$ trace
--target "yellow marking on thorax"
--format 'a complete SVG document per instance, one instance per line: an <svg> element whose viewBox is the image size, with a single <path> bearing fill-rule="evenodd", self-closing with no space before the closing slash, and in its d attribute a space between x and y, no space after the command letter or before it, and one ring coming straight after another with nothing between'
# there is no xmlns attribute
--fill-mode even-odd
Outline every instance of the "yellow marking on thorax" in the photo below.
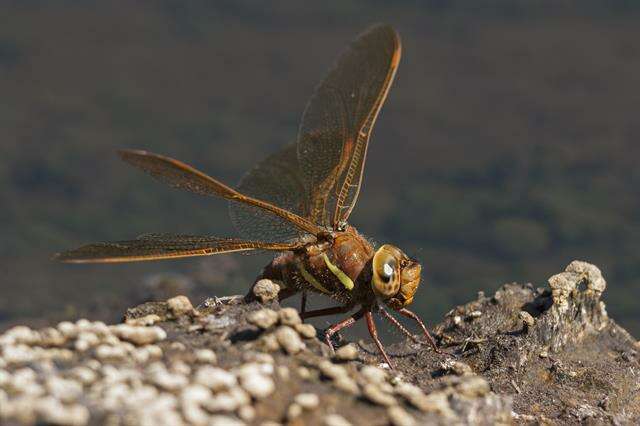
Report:
<svg viewBox="0 0 640 426"><path fill-rule="evenodd" d="M337 277L347 290L353 290L354 284L350 277L345 274L340 268L331 263L326 253L323 253L322 256L327 266L332 273Z"/></svg>
<svg viewBox="0 0 640 426"><path fill-rule="evenodd" d="M300 262L296 262L297 269L305 280L315 288L320 291L324 293L328 294L330 293L314 276L309 273L306 269Z"/></svg>

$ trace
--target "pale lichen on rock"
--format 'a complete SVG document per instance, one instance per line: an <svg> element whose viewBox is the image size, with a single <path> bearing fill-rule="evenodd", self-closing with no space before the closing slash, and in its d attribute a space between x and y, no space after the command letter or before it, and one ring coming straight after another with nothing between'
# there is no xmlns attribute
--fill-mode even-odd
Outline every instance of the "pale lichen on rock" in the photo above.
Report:
<svg viewBox="0 0 640 426"><path fill-rule="evenodd" d="M552 351L557 351L570 342L579 342L587 335L602 331L608 324L609 319L604 305L600 299L606 287L606 282L597 266L581 261L573 261L567 267L564 272L551 276L548 281L551 289L552 304L532 328L539 338L540 342L549 346Z"/></svg>

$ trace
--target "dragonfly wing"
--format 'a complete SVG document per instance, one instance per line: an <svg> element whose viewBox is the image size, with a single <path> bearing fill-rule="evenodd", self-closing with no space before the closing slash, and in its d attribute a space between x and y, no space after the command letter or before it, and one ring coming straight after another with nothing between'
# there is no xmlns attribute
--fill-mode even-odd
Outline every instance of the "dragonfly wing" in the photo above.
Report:
<svg viewBox="0 0 640 426"><path fill-rule="evenodd" d="M298 156L311 202L309 216L312 222L322 225L335 227L349 216L355 204L360 188L368 143L372 128L392 82L400 60L401 48L399 36L392 27L378 24L359 36L340 57L325 79L319 85L304 112L298 136Z"/></svg>
<svg viewBox="0 0 640 426"><path fill-rule="evenodd" d="M144 151L134 150L123 150L118 153L124 161L150 174L155 178L172 186L202 195L217 196L253 207L258 214L276 216L282 221L298 228L308 234L316 234L322 230L310 221L294 213L265 201L245 195L188 165L172 158Z"/></svg>
<svg viewBox="0 0 640 426"><path fill-rule="evenodd" d="M290 145L266 158L245 175L237 187L238 191L250 197L256 197L302 217L306 217L308 210L308 200L305 189L304 180L301 174L297 156L297 145ZM248 204L231 201L229 205L231 219L239 233L244 238L263 241L289 241L303 237L301 230L278 216L261 214L260 209Z"/></svg>
<svg viewBox="0 0 640 426"><path fill-rule="evenodd" d="M273 243L202 236L161 234L150 234L141 236L133 240L113 242L103 242L86 245L73 250L57 254L53 259L68 263L109 263L143 261L186 257L205 256L224 253L255 250L270 250L281 251L292 250L299 247L299 244Z"/></svg>

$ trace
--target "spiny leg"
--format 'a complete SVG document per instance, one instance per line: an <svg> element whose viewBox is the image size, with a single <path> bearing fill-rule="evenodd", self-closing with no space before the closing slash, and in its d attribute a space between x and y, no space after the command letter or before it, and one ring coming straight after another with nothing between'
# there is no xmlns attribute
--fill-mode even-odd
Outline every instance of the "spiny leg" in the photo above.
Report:
<svg viewBox="0 0 640 426"><path fill-rule="evenodd" d="M336 306L338 307L333 307L314 310L301 313L301 318L304 319L316 317L336 314L345 313L351 310L353 308L350 306Z"/></svg>
<svg viewBox="0 0 640 426"><path fill-rule="evenodd" d="M407 330L399 321L387 312L384 308L380 307L380 311L384 317L388 320L402 332L407 336L415 343L419 343L419 342L414 335Z"/></svg>
<svg viewBox="0 0 640 426"><path fill-rule="evenodd" d="M367 326L372 338L389 367L393 369L393 365L390 360L386 353L382 344L378 336L377 330L374 321L373 316L370 310L367 310L364 314L367 324Z"/></svg>
<svg viewBox="0 0 640 426"><path fill-rule="evenodd" d="M301 296L301 300L300 315L303 320L304 320L304 316L306 311L307 297L307 292L303 290Z"/></svg>
<svg viewBox="0 0 640 426"><path fill-rule="evenodd" d="M331 339L334 334L343 329L351 326L365 314L365 309L363 308L349 317L342 321L326 329L325 334L325 340L327 344L331 349L332 352L334 352L334 348ZM337 309L335 308L329 308L324 311L332 309ZM337 307L337 308L345 309L341 307ZM316 311L310 311L313 312L318 312Z"/></svg>
<svg viewBox="0 0 640 426"><path fill-rule="evenodd" d="M402 309L397 309L397 312L406 317L410 318L414 320L419 324L428 340L433 349L437 353L443 353L437 346L435 341L431 335L423 322L418 315L411 311L405 308L400 308Z"/></svg>

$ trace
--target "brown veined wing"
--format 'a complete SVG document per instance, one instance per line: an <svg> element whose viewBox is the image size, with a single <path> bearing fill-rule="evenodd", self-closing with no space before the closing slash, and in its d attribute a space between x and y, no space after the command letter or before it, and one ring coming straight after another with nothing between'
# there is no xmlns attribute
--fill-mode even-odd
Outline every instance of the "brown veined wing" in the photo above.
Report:
<svg viewBox="0 0 640 426"><path fill-rule="evenodd" d="M259 163L243 177L237 188L238 191L250 197L258 198L302 217L308 217L308 197L298 162L296 145L289 145L271 155ZM237 230L243 238L262 241L294 241L304 238L306 232L298 227L293 226L290 222L274 215L266 214L260 209L248 204L231 201L229 205L230 216Z"/></svg>
<svg viewBox="0 0 640 426"><path fill-rule="evenodd" d="M242 220L237 223L242 232L244 224L248 227L246 235L251 235L251 239L270 241L283 240L282 236L286 234L296 236L315 235L322 230L316 224L286 208L289 204L286 198L293 188L294 184L286 184L288 175L292 173L286 173L289 166L287 159L275 154L277 162L266 160L249 174L246 189L254 192L255 197L234 189L196 169L176 159L144 151L134 150L123 150L118 152L123 160L171 186L206 196L217 196L230 200L233 204L246 206L243 210L239 208L244 215L239 216ZM279 202L275 204L264 198L266 196ZM292 167L298 167L294 157ZM276 194L283 194L279 198ZM256 231L262 230L262 234Z"/></svg>
<svg viewBox="0 0 640 426"><path fill-rule="evenodd" d="M296 249L300 244L273 243L222 238L207 236L177 235L167 234L145 234L133 240L112 242L105 242L89 244L70 251L57 254L54 259L62 262L75 263L108 263L141 261L211 255L224 253L257 250L267 250L282 251Z"/></svg>
<svg viewBox="0 0 640 426"><path fill-rule="evenodd" d="M359 36L340 57L325 79L319 85L304 112L298 136L298 159L309 195L309 217L311 221L323 226L336 228L348 218L355 204L360 188L368 143L373 126L390 87L400 60L401 48L399 36L391 26L379 25L371 28Z"/></svg>

